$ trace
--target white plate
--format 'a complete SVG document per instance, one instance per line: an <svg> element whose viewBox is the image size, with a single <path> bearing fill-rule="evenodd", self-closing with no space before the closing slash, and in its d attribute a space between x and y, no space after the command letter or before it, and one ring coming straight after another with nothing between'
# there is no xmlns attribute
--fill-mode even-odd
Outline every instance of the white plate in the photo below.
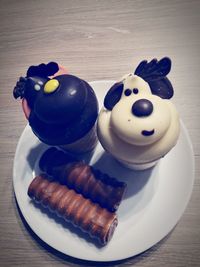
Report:
<svg viewBox="0 0 200 267"><path fill-rule="evenodd" d="M67 224L35 206L32 203L27 195L27 190L30 183L34 176L38 171L38 161L41 155L49 146L41 144L32 132L29 126L26 127L22 134L17 147L14 162L13 177L14 189L17 201L21 211L28 224L39 237L48 244L57 250L65 254L81 259L96 261L110 261L124 259L138 254L146 250L155 244L167 235L177 223L184 211L189 200L192 190L194 178L194 163L192 146L186 129L181 122L181 134L178 142L174 149L163 158L155 168L140 172L136 172L128 170L120 166L114 159L104 152L99 143L92 157L86 160L103 171L121 180L124 180L128 185L128 189L118 211L119 223L112 239L106 247L99 247L87 239L75 229ZM101 107L106 92L114 82L112 81L97 81L91 83L97 95Z"/></svg>

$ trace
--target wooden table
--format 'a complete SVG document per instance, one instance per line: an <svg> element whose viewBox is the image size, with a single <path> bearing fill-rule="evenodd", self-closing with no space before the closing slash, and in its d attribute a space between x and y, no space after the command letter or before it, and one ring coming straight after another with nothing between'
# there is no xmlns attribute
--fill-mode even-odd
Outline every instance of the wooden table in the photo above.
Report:
<svg viewBox="0 0 200 267"><path fill-rule="evenodd" d="M91 0L83 1L79 0L69 1L60 0L56 1L28 1L0 0L0 60L1 64L0 79L0 135L0 172L1 176L0 191L0 266L96 266L100 264L81 261L67 256L63 256L40 241L30 230L22 220L15 200L12 183L12 171L14 154L18 140L26 124L19 102L14 100L12 96L12 90L17 78L24 74L29 65L52 61L56 61L66 66L70 72L88 81L104 79L117 79L124 74L133 70L141 60L168 56L172 59L173 65L170 77L175 89L174 102L178 109L182 119L188 130L193 144L196 164L193 193L186 210L175 229L162 241L141 255L116 263L105 263L104 266L175 266L200 266L200 141L200 113L199 104L200 90L199 85L200 55L199 51L200 43L200 1L157 0L153 1L109 1Z"/></svg>

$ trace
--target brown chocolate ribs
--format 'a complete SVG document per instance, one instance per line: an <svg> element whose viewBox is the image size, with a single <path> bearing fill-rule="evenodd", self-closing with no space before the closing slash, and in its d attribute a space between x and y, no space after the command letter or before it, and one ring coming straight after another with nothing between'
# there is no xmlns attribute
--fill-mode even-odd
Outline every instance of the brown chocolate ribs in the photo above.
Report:
<svg viewBox="0 0 200 267"><path fill-rule="evenodd" d="M80 194L70 189L66 186L62 185L55 181L51 181L44 177L45 176L40 175L40 176L35 177L29 186L28 190L28 194L31 199L45 207L59 216L70 222L74 225L78 227L84 232L88 233L91 237L96 238L104 245L110 240L112 236L117 225L117 218L116 213L110 212L106 209L101 207L90 200L85 198Z"/></svg>
<svg viewBox="0 0 200 267"><path fill-rule="evenodd" d="M119 206L121 202L126 188L126 184L111 177L105 174L98 170L96 170L83 162L78 162L73 159L71 159L63 152L54 148L49 148L43 155L40 161L40 166L41 170L52 176L60 182L60 183L65 184L71 189L73 189L78 193L83 194L84 197L88 198L111 211L116 211Z"/></svg>

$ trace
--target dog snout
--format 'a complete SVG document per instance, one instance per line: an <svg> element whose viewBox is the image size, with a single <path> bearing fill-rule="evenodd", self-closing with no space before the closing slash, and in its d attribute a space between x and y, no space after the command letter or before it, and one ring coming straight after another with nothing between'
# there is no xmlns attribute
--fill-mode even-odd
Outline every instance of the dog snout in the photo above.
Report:
<svg viewBox="0 0 200 267"><path fill-rule="evenodd" d="M140 99L136 101L132 106L132 114L138 117L142 117L149 116L153 111L153 105L151 101L147 99Z"/></svg>

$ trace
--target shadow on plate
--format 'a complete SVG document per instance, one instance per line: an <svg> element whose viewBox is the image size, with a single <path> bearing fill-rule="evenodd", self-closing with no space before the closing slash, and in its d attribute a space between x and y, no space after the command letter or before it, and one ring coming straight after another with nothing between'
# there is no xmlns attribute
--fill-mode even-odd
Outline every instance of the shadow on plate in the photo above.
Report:
<svg viewBox="0 0 200 267"><path fill-rule="evenodd" d="M93 167L100 170L105 173L106 173L112 177L114 177L121 181L125 182L127 185L127 190L124 199L131 197L136 194L143 189L148 182L151 176L154 169L154 167L151 168L143 171L137 171L126 168L114 159L112 156L105 152L103 152L101 156L98 159L93 165Z"/></svg>
<svg viewBox="0 0 200 267"><path fill-rule="evenodd" d="M27 156L27 162L32 171L35 169L36 164L39 160L42 154L45 150L49 148L50 147L46 145L40 142L36 145L37 146L32 147Z"/></svg>

